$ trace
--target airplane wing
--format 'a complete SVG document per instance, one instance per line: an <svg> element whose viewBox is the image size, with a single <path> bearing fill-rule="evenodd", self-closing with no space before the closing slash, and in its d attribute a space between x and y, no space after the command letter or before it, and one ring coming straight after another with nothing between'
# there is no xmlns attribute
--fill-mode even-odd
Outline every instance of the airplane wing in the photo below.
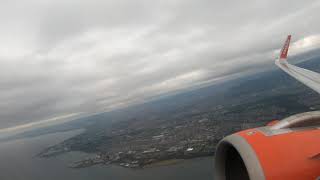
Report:
<svg viewBox="0 0 320 180"><path fill-rule="evenodd" d="M309 70L292 65L287 62L287 57L290 43L291 37L291 35L288 35L287 39L280 53L280 57L275 62L275 64L279 67L285 72L302 83L309 87L320 94L320 74Z"/></svg>

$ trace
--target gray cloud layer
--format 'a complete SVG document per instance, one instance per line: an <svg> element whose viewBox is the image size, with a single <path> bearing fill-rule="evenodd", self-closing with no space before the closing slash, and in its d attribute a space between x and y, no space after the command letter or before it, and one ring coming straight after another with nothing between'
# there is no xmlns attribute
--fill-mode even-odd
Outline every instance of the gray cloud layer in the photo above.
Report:
<svg viewBox="0 0 320 180"><path fill-rule="evenodd" d="M320 27L318 22L320 3L316 1L284 0L249 1L177 0L152 1L148 0L111 0L107 1L93 0L82 1L76 0L32 0L28 1L1 0L0 11L0 126L4 128L73 113L89 113L109 110L115 108L141 102L149 98L173 91L194 87L201 84L225 79L249 72L268 63L271 66L275 51L288 33L292 33L297 42L292 52L298 52L302 49L319 45L320 39L318 35Z"/></svg>

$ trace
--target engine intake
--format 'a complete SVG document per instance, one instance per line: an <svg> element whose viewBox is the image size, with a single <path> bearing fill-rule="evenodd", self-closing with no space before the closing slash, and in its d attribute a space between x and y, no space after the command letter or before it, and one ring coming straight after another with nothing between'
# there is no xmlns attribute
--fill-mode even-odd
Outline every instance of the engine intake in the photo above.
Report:
<svg viewBox="0 0 320 180"><path fill-rule="evenodd" d="M218 144L216 152L215 161L215 180L245 180L256 179L261 178L259 179L264 179L264 175L258 159L254 151L248 143L244 139L239 136L235 134L225 138Z"/></svg>

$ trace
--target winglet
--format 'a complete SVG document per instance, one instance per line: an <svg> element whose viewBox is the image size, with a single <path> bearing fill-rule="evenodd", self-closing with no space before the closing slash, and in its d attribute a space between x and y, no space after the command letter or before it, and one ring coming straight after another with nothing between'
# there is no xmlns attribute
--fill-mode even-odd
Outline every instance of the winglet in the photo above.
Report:
<svg viewBox="0 0 320 180"><path fill-rule="evenodd" d="M287 56L289 48L291 37L291 35L288 35L288 36L282 49L281 48L280 56L280 60L286 60L287 58Z"/></svg>

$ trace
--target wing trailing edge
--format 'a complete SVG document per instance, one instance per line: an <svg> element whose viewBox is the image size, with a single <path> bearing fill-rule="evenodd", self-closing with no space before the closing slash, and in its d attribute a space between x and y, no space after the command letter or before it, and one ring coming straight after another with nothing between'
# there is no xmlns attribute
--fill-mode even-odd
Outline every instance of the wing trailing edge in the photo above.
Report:
<svg viewBox="0 0 320 180"><path fill-rule="evenodd" d="M291 35L288 35L287 39L280 53L280 54L279 58L275 61L275 64L285 72L294 78L307 86L320 94L320 74L309 70L292 65L287 62L287 56L288 54L291 37Z"/></svg>

